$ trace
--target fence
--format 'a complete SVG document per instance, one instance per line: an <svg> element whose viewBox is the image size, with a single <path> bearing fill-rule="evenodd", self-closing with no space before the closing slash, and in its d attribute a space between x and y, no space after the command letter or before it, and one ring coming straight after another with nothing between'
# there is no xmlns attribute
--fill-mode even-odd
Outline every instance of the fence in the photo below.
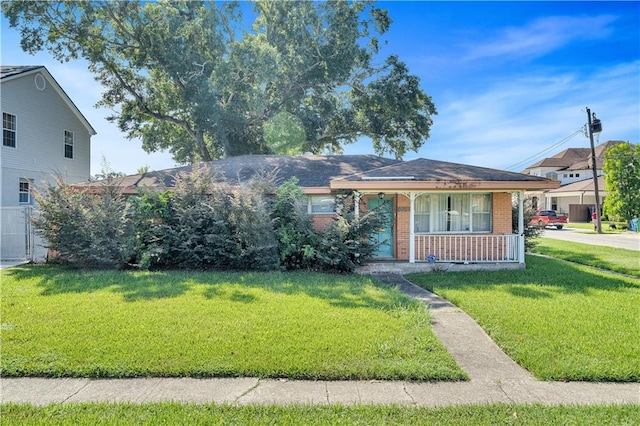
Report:
<svg viewBox="0 0 640 426"><path fill-rule="evenodd" d="M30 219L32 211L32 207L2 207L0 210L0 258L3 260L33 260L34 250L34 234Z"/></svg>
<svg viewBox="0 0 640 426"><path fill-rule="evenodd" d="M519 252L518 248L519 236L514 234L505 235L416 235L415 248L415 261L427 261L461 263L500 262L519 262Z"/></svg>

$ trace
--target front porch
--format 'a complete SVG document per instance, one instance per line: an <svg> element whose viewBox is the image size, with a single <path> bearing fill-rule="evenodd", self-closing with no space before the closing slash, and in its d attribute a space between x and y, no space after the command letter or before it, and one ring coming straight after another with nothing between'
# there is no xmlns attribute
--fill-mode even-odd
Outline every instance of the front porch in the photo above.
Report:
<svg viewBox="0 0 640 426"><path fill-rule="evenodd" d="M359 215L360 208L371 208L371 201L389 201L391 219L386 227L382 229L378 240L388 240L389 251L375 253L379 256L390 256L372 259L379 269L390 261L407 262L419 269L453 269L448 265L507 264L524 265L524 218L523 205L524 197L522 191L494 192L488 198L488 204L489 226L472 233L474 223L467 223L460 231L447 232L449 228L443 230L434 225L439 216L453 216L475 218L474 204L469 203L468 211L457 212L451 211L444 215L434 211L431 215L430 227L425 227L423 218L421 226L417 226L416 206L418 197L426 193L421 191L391 192L360 191L354 193L358 208L354 214ZM518 201L518 233L513 233L511 220L512 214L512 200L514 195Z"/></svg>

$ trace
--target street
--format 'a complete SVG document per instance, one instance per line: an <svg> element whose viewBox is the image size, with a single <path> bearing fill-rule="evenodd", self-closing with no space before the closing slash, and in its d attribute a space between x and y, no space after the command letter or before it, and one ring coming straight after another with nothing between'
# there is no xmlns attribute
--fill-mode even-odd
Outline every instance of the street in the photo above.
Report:
<svg viewBox="0 0 640 426"><path fill-rule="evenodd" d="M544 237L592 245L597 245L627 249L631 250L640 251L640 233L626 232L618 234L603 234L587 233L580 230L569 228L564 228L560 230L546 228L541 235Z"/></svg>

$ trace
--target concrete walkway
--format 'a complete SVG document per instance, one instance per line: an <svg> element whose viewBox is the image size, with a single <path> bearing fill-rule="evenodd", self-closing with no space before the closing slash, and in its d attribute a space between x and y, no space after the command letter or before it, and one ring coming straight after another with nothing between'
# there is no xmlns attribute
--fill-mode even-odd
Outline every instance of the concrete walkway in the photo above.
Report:
<svg viewBox="0 0 640 426"><path fill-rule="evenodd" d="M609 403L640 403L640 383L623 384L570 382L566 383L537 381L524 369L508 358L470 317L450 303L411 283L400 275L389 274L376 276L390 285L398 286L401 290L431 307L433 331L469 376L471 381L429 383L370 381L300 381L248 378L197 379L187 378L93 379L5 378L1 380L0 397L2 402L25 402L41 405L57 402L63 403L95 401L112 402L158 402L162 401L231 403L236 404L392 404L423 406L440 406L462 404L507 403L582 404Z"/></svg>

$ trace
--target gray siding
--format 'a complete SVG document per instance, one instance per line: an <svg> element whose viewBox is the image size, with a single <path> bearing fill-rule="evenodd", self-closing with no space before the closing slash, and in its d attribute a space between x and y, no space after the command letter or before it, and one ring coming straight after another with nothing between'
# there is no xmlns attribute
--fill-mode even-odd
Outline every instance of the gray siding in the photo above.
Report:
<svg viewBox="0 0 640 426"><path fill-rule="evenodd" d="M32 74L2 82L1 91L1 111L16 116L16 148L1 146L2 179L2 207L18 206L18 190L20 177L31 179L38 186L43 178L48 179L54 173L60 174L66 182L73 183L85 181L90 177L90 133L52 86L49 79L43 92L37 89L34 80L37 74ZM64 129L74 133L74 159L68 159L64 157Z"/></svg>

